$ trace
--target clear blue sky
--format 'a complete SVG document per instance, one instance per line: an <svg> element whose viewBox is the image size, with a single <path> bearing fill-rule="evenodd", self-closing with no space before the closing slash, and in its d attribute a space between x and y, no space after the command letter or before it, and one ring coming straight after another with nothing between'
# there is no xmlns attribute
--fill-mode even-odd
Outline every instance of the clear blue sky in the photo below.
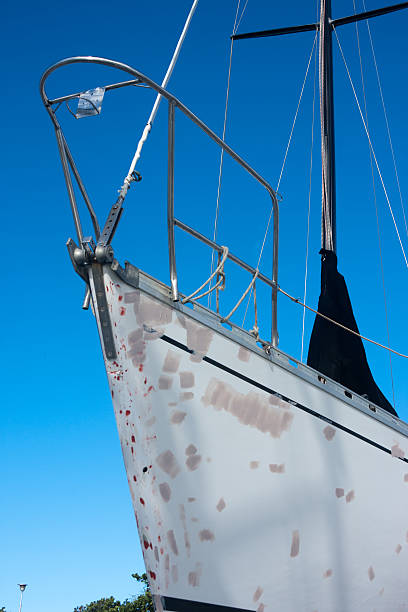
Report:
<svg viewBox="0 0 408 612"><path fill-rule="evenodd" d="M84 287L72 271L64 241L74 233L52 126L39 98L38 84L42 71L57 60L74 55L100 55L129 63L160 83L192 1L120 2L53 3L24 1L3 6L1 122L3 296L2 303L3 388L0 529L2 564L0 575L0 605L14 612L18 605L17 582L28 582L23 610L27 612L71 612L75 606L111 594L123 599L138 592L130 573L144 569L93 315L80 311ZM276 186L314 34L308 33L299 36L238 42L234 48L227 141ZM339 270L345 275L361 333L387 343L375 215L367 143L335 42L338 187ZM60 114L68 139L102 222L125 175L153 100L151 93L140 89L106 95L101 117L76 121L61 107ZM201 0L169 88L219 134L222 130L229 44L237 1ZM131 262L163 280L168 280L165 210L166 155L164 104L139 166L144 181L132 188L114 245L117 258ZM294 295L303 296L314 65L313 61L280 190L284 198L281 209L280 285ZM387 105L403 195L408 194L407 56L407 11L372 20L371 26ZM177 121L176 214L210 236L213 228L219 157L217 151L179 116ZM267 199L254 183L226 162L218 240L255 265L269 210ZM408 353L406 317L407 274L382 190L376 179L392 346ZM374 144L406 250L408 246L365 27L360 25ZM316 1L285 3L249 0L240 32L314 21ZM319 131L315 133L309 268L308 303L316 307L319 288L320 208ZM209 252L177 235L182 292L187 292L208 275ZM118 78L108 70L70 68L50 81L50 93L56 95L106 84ZM301 309L279 297L281 349L300 357ZM408 383L406 359L392 358L398 412L408 421ZM388 355L371 345L366 350L377 382L392 401ZM354 26L345 26L338 31L361 98L361 86ZM231 267L225 312L249 280L236 274ZM268 336L269 305L260 290L262 334ZM354 12L352 1L333 2L334 17ZM271 241L267 244L262 270L270 272ZM377 0L367 0L368 10L383 4ZM307 341L313 320L306 316Z"/></svg>

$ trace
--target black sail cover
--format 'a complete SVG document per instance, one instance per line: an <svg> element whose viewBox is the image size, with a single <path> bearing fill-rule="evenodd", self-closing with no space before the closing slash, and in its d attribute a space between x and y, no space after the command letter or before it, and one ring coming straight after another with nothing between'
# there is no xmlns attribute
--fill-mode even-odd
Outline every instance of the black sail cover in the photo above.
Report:
<svg viewBox="0 0 408 612"><path fill-rule="evenodd" d="M338 382L359 395L366 397L372 402L394 415L398 416L392 406L375 383L367 361L365 350L361 338L316 315L310 341L307 364L324 375ZM335 252L322 250L321 289L318 306L318 312L354 331L359 332L354 316L346 284L344 278L337 270L337 258Z"/></svg>

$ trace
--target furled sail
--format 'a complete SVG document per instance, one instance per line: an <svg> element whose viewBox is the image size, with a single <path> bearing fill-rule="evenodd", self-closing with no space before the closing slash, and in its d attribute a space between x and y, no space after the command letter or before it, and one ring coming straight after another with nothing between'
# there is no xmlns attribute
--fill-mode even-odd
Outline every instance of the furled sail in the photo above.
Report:
<svg viewBox="0 0 408 612"><path fill-rule="evenodd" d="M308 365L360 395L365 396L374 403L396 416L396 412L376 384L368 364L362 339L317 315L314 324L311 336L307 361ZM318 312L359 333L344 277L337 271L337 256L333 251L322 250L321 289L318 306Z"/></svg>

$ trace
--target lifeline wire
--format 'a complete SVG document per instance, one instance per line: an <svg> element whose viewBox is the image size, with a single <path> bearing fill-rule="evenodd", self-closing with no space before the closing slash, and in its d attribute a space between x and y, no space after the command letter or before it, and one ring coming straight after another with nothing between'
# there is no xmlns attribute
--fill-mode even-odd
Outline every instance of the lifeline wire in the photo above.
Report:
<svg viewBox="0 0 408 612"><path fill-rule="evenodd" d="M223 168L224 150L222 147L220 155L220 161L218 181L215 219L214 224L213 241L216 242L218 228L219 208L221 187ZM229 63L225 104L224 115L224 119L222 136L222 140L225 141L226 126L228 110L230 85L231 75L232 61L233 45L234 41L231 37ZM238 20L238 17L241 0L238 0L233 28L233 35L236 33L245 11L248 3L248 0L246 2ZM214 262L214 251L212 251L211 262L211 273L213 272ZM211 307L211 291L208 297L208 307Z"/></svg>
<svg viewBox="0 0 408 612"><path fill-rule="evenodd" d="M373 161L371 149L369 148L373 193L376 218L378 240L379 244L380 264L382 282L384 306L388 345L390 347L390 340L389 325L386 294L384 268L383 264L382 245L377 202L375 182ZM369 129L367 104L363 66L360 44L360 41L358 23L356 21L355 25L358 50L362 85L365 118L367 125L367 129ZM396 408L394 383L392 363L391 353L388 353L389 357L391 383L394 409ZM355 0L353 0L354 13L356 13L356 9ZM372 46L374 59L375 59L374 50ZM385 115L385 108L383 105L384 113ZM397 176L397 183L398 181L398 174Z"/></svg>
<svg viewBox="0 0 408 612"><path fill-rule="evenodd" d="M128 173L120 190L120 196L124 199L133 179L132 175L135 169L137 163L140 158L143 146L147 139L152 127L156 115L161 101L161 94L158 94L147 122L137 146L137 148L129 169ZM194 0L178 42L172 58L165 76L161 85L162 89L166 89L168 83L176 63L183 43L196 8L199 0Z"/></svg>
<svg viewBox="0 0 408 612"><path fill-rule="evenodd" d="M352 89L363 124L368 140L369 144L377 170L384 192L391 215L396 233L398 238L406 266L408 267L408 262L398 229L391 204L389 199L388 194L376 156L362 111L350 72L338 37L336 29L334 29L337 41L348 76Z"/></svg>
<svg viewBox="0 0 408 612"><path fill-rule="evenodd" d="M392 353L398 356L408 359L408 355L399 352L393 349L371 339L362 335L355 331L347 327L336 321L307 305L298 299L288 293L279 287L276 289L281 293L287 297L292 301L298 304L319 316L339 327L366 341L371 343Z"/></svg>

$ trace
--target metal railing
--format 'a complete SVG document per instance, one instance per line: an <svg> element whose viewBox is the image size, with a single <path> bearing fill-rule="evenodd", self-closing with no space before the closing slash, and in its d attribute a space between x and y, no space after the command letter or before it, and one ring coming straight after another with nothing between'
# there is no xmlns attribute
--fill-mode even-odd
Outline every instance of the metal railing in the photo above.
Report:
<svg viewBox="0 0 408 612"><path fill-rule="evenodd" d="M72 172L91 217L98 246L105 247L111 242L116 226L121 214L124 199L121 195L111 210L102 232L100 230L97 218L66 141L60 124L56 116L56 111L62 103L79 97L83 92L71 94L52 99L48 98L45 89L46 80L56 70L64 66L79 63L88 63L115 68L130 74L134 79L108 85L103 88L107 91L127 86L147 86L162 96L168 103L168 166L167 189L167 217L171 295L173 300L177 302L179 295L176 261L174 228L176 226L198 239L219 253L223 250L221 246L174 217L174 151L175 129L175 108L179 110L195 124L258 182L265 188L271 198L273 210L273 249L272 280L228 251L229 259L272 288L272 319L271 346L278 346L277 319L278 263L279 229L279 208L276 194L268 182L194 114L175 97L156 83L135 69L121 62L97 57L78 56L63 60L48 68L43 75L40 82L40 91L43 102L54 125L68 193L77 234L81 246L83 242L83 234L71 176Z"/></svg>

